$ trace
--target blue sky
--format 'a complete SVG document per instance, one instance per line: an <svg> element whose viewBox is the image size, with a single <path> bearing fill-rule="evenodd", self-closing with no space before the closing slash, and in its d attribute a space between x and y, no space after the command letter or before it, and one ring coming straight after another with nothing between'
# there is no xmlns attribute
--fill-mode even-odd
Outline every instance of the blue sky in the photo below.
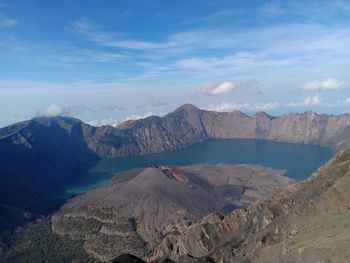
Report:
<svg viewBox="0 0 350 263"><path fill-rule="evenodd" d="M40 115L54 116L58 114L74 116L96 125L117 123L126 120L154 114L165 114L183 103L192 103L204 109L223 111L241 110L251 114L258 111L265 111L273 115L310 110L326 113L341 114L350 111L350 1L341 0L313 1L228 1L224 0L170 1L139 0L101 1L72 0L66 1L0 0L0 126Z"/></svg>

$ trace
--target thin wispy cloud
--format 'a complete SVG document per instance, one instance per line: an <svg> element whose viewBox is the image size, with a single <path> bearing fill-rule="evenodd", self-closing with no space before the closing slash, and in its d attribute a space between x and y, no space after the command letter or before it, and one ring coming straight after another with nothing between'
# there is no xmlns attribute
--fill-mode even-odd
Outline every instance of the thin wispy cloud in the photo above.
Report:
<svg viewBox="0 0 350 263"><path fill-rule="evenodd" d="M294 107L307 106L321 106L319 105L324 104L324 102L321 98L320 94L318 93L314 94L316 95L309 96L305 98L302 102L291 102L287 105L290 106ZM329 104L326 105L329 106Z"/></svg>
<svg viewBox="0 0 350 263"><path fill-rule="evenodd" d="M183 21L182 24L202 23L205 22L215 22L226 19L228 17L235 17L236 13L237 15L237 10L220 10L206 15L204 16L198 17L196 18Z"/></svg>
<svg viewBox="0 0 350 263"><path fill-rule="evenodd" d="M156 100L158 101L154 101L150 103L150 106L153 108L161 108L169 105L170 104L166 102L161 100Z"/></svg>
<svg viewBox="0 0 350 263"><path fill-rule="evenodd" d="M235 110L244 111L269 111L274 110L278 107L278 103L277 102L257 103L241 103L221 102L223 103L216 104L212 104L207 107L207 109L211 111L222 112L230 112Z"/></svg>
<svg viewBox="0 0 350 263"><path fill-rule="evenodd" d="M107 63L113 63L118 62L128 57L124 52L124 54L116 52L108 52L100 51L92 49L87 49L69 48L71 49L55 50L57 52L52 55L57 57L56 58L56 59L63 62L68 63L84 63L88 62ZM60 55L57 54L62 54Z"/></svg>
<svg viewBox="0 0 350 263"><path fill-rule="evenodd" d="M134 120L143 119L149 117L153 115L156 115L152 112L148 112L142 115L135 114L127 116L124 121L130 121Z"/></svg>
<svg viewBox="0 0 350 263"><path fill-rule="evenodd" d="M324 80L318 81L310 81L306 82L303 88L304 90L309 91L331 91L338 90L342 89L346 87L346 83L342 81L333 78L329 78Z"/></svg>
<svg viewBox="0 0 350 263"><path fill-rule="evenodd" d="M70 94L78 96L85 94L91 94L91 96L105 94L114 94L122 93L124 89L131 89L132 87L126 83L120 82L113 82L99 83L87 81L83 81L68 83L63 83L37 82L33 81L4 81L0 83L0 95L5 96L26 96L47 95L51 94L64 95Z"/></svg>
<svg viewBox="0 0 350 263"><path fill-rule="evenodd" d="M334 4L335 2L337 6L344 11L349 12L350 14L350 3L348 1L340 0L334 0Z"/></svg>
<svg viewBox="0 0 350 263"><path fill-rule="evenodd" d="M317 105L321 104L322 100L319 93L316 94L316 95L305 98L304 102L302 103L305 105Z"/></svg>
<svg viewBox="0 0 350 263"><path fill-rule="evenodd" d="M118 33L107 33L96 30L92 23L85 19L84 19L74 21L72 25L74 30L91 41L101 45L119 48L135 50L140 50L162 48L166 48L170 43L159 43L140 40L135 40L123 38L122 35L118 37Z"/></svg>
<svg viewBox="0 0 350 263"><path fill-rule="evenodd" d="M275 3L269 2L264 4L261 9L262 13L267 16L271 16L282 15L286 13L284 9L282 9L279 5Z"/></svg>
<svg viewBox="0 0 350 263"><path fill-rule="evenodd" d="M17 23L17 20L14 19L9 17L4 16L0 14L0 28L10 28L14 27Z"/></svg>
<svg viewBox="0 0 350 263"><path fill-rule="evenodd" d="M73 117L86 115L106 112L112 114L125 110L125 106L106 104L99 104L85 105L87 104L70 105L64 106L57 103L51 103L37 110L36 113L37 116L45 116L49 117L62 115L67 116L73 116Z"/></svg>

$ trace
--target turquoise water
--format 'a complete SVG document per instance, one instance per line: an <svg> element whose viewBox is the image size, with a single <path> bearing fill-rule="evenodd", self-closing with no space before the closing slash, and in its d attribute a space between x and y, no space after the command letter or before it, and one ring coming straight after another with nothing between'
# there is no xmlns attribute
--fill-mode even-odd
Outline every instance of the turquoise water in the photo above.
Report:
<svg viewBox="0 0 350 263"><path fill-rule="evenodd" d="M219 163L238 164L246 163L249 164L258 164L276 169L287 169L289 177L298 180L306 179L319 167L332 157L333 153L330 149L314 146L300 144L282 143L265 140L237 139L211 139L205 142L183 149L170 152L120 158L104 159L98 162L81 181L67 188L66 191L69 194L78 194L99 187L111 184L113 176L119 173L130 169L158 164L175 165L187 165L199 163L206 163L215 164Z"/></svg>

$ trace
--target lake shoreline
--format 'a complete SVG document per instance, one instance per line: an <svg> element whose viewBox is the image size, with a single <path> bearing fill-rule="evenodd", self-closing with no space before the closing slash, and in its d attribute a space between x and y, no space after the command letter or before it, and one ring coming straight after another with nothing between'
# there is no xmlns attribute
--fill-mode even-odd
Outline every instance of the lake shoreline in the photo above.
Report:
<svg viewBox="0 0 350 263"><path fill-rule="evenodd" d="M102 159L93 166L82 181L66 187L66 194L71 195L80 194L93 189L110 185L115 177L120 173L128 170L155 165L162 165L177 166L203 163L214 164L222 163L233 164L255 164L276 169L285 169L288 171L287 176L294 180L302 180L307 178L322 165L332 157L334 153L331 149L320 146L296 143L287 143L268 140L252 139L215 139L211 138L203 142L182 149L160 153L155 153L115 158L108 158ZM95 177L99 177L98 181Z"/></svg>

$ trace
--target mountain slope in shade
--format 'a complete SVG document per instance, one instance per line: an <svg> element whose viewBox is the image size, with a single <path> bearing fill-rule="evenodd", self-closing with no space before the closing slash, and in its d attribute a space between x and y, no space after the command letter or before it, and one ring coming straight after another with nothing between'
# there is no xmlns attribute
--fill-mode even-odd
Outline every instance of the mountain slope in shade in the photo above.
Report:
<svg viewBox="0 0 350 263"><path fill-rule="evenodd" d="M96 160L98 156L86 147L83 134L84 124L78 120L71 118L56 117L58 118L38 118L11 126L0 130L0 204L1 221L0 230L25 222L33 218L33 214L44 214L58 208L57 207L61 203L54 201L48 201L47 197L59 190L61 186L70 182L76 178L84 168L84 166Z"/></svg>
<svg viewBox="0 0 350 263"><path fill-rule="evenodd" d="M212 260L216 262L344 262L350 261L350 224L349 220L350 212L350 150L345 150L337 155L321 168L307 180L287 186L284 190L276 194L271 195L256 202L246 209L238 209L224 217L217 214L210 214L201 221L184 228L176 228L167 234L156 251L153 259L166 257L178 262L185 262L186 257L197 258L199 262Z"/></svg>
<svg viewBox="0 0 350 263"><path fill-rule="evenodd" d="M238 207L246 207L258 198L281 188L290 182L289 178L282 176L285 172L252 165L231 165L221 164L216 166L210 165L196 165L176 168L160 167L152 167L134 170L117 177L116 182L110 187L93 190L71 200L57 213L52 217L52 228L54 232L62 236L69 236L75 239L81 239L84 243L84 248L87 253L102 261L107 261L122 253L130 253L145 259L158 244L165 232L170 231L167 227L173 224L186 225L188 221L198 220L209 213L216 211L223 213L227 213Z"/></svg>

